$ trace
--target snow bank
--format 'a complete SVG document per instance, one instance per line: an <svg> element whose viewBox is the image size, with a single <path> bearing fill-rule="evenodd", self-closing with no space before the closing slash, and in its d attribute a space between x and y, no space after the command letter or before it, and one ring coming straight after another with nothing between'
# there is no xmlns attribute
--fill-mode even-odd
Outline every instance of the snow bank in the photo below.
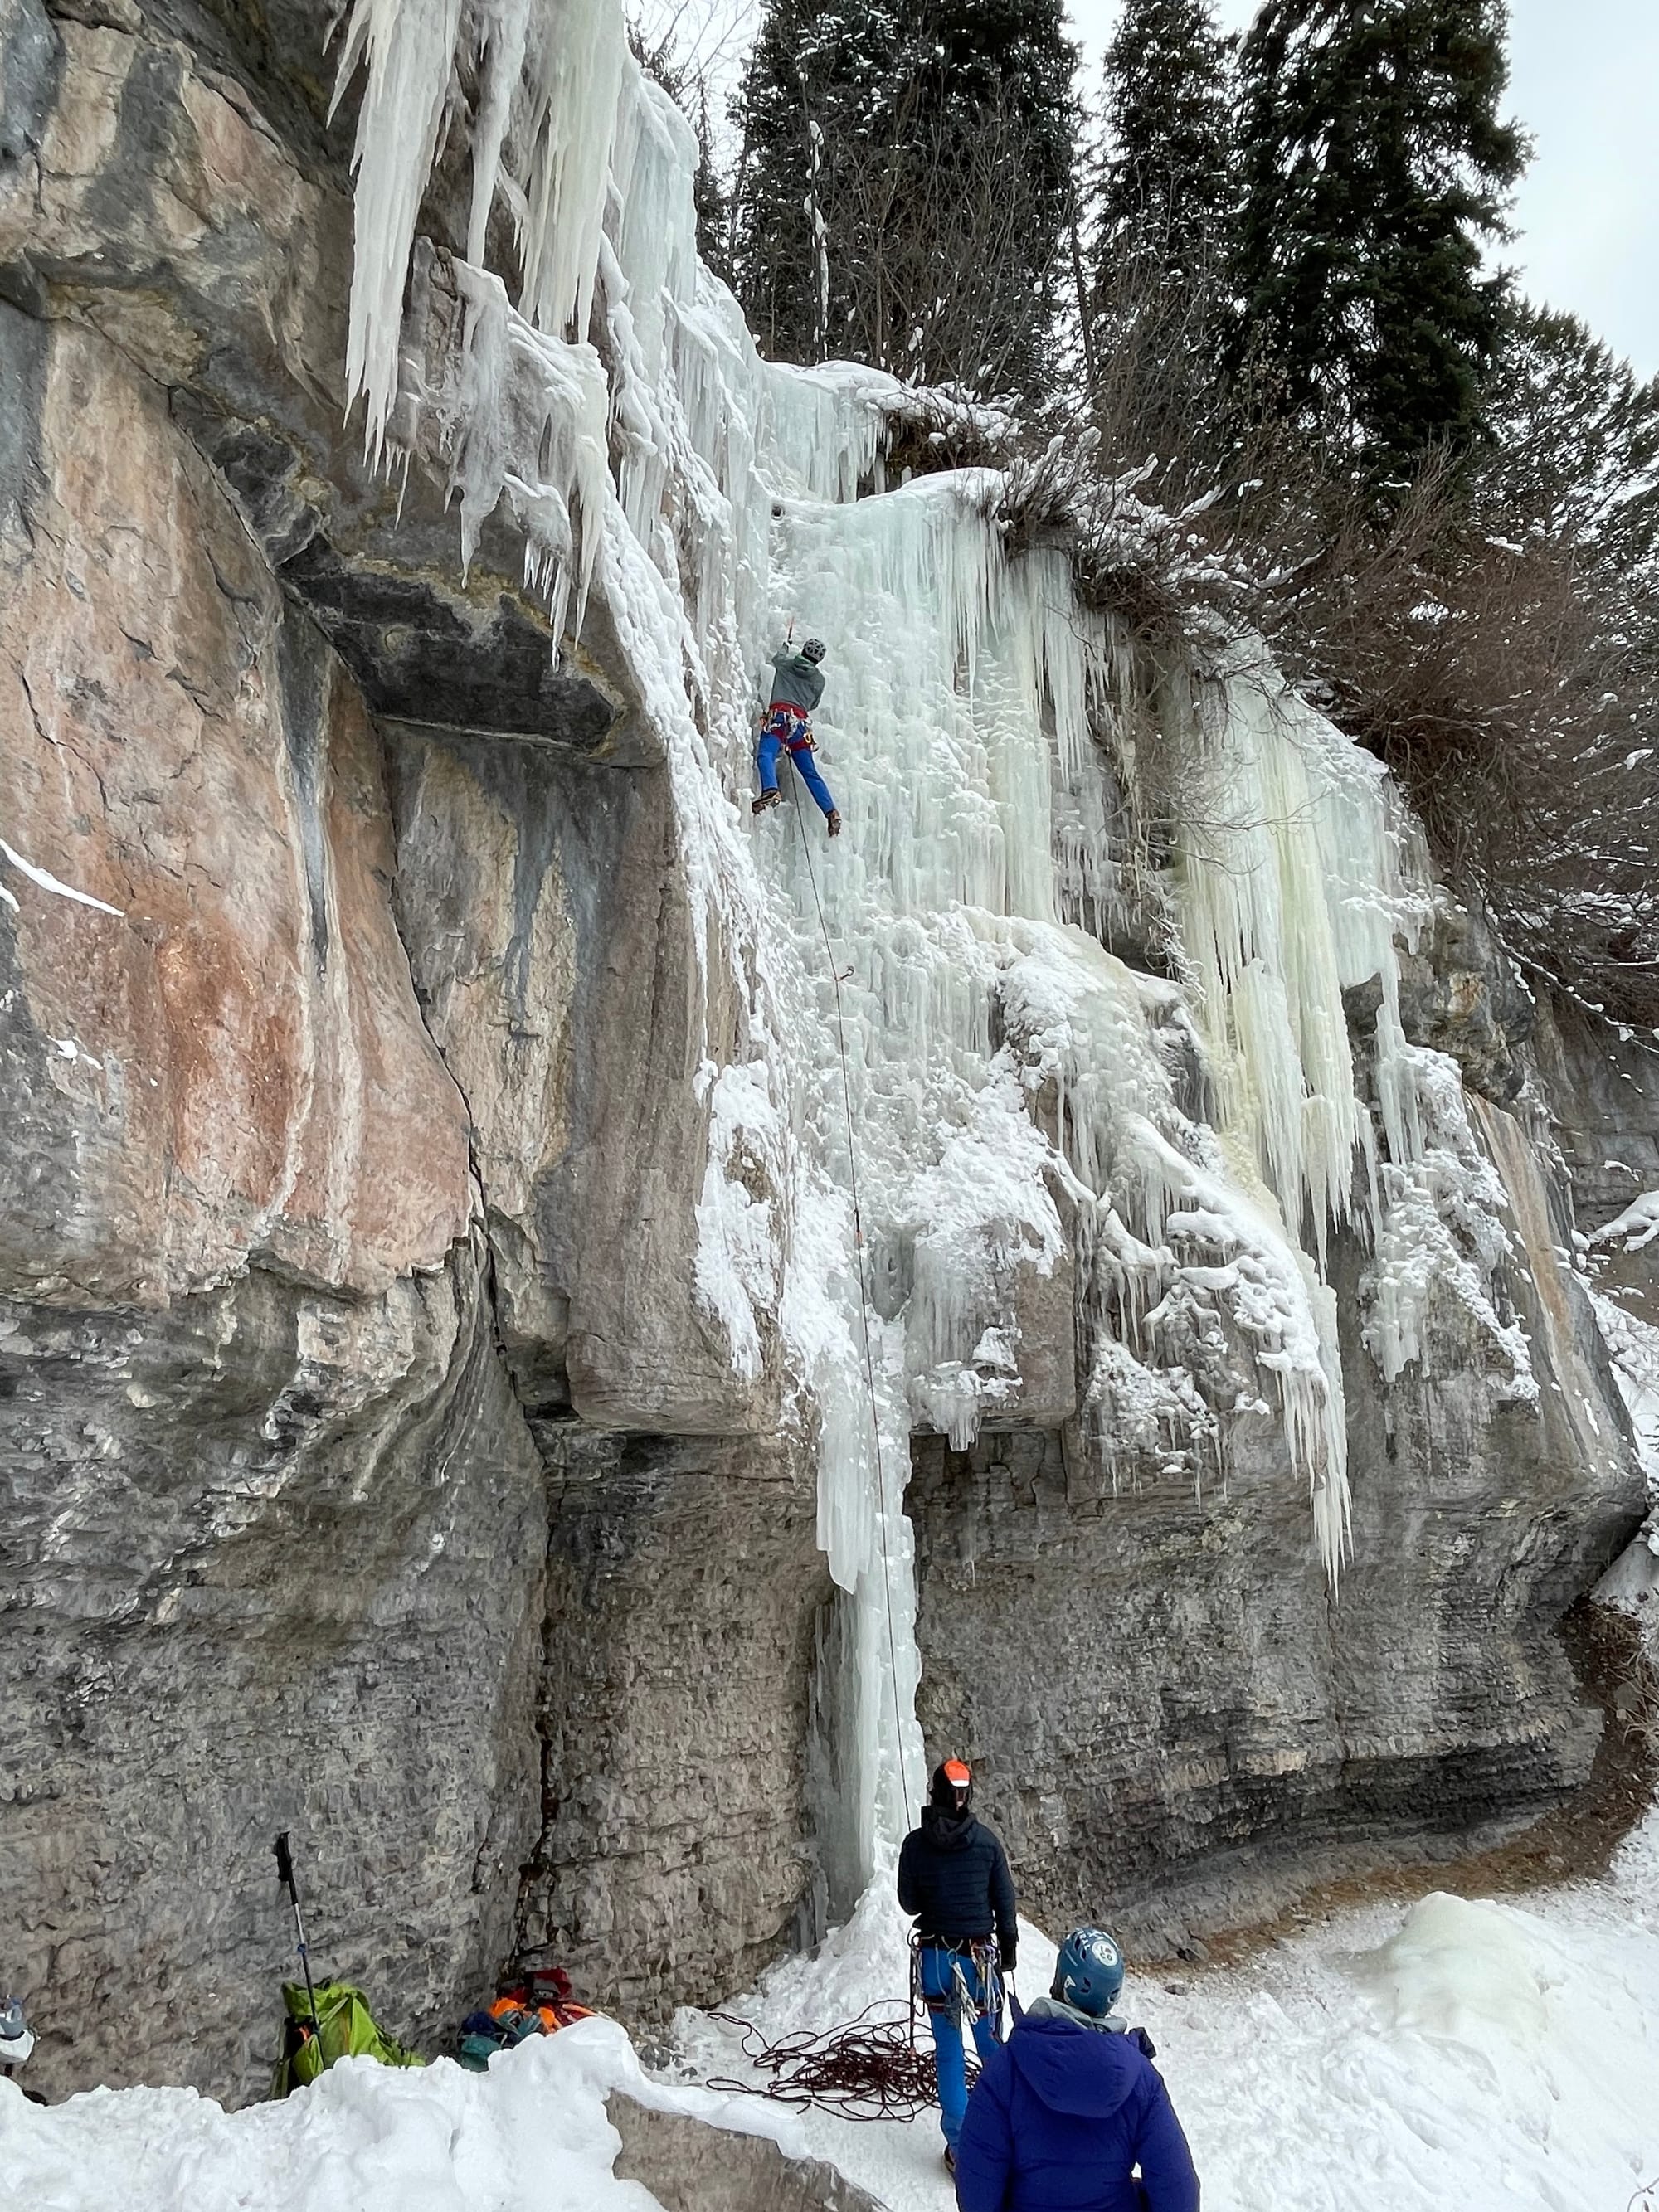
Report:
<svg viewBox="0 0 1659 2212"><path fill-rule="evenodd" d="M231 2113L191 2090L95 2090L47 2109L28 2104L16 2086L0 2080L0 2170L9 2202L40 2212L643 2212L655 2202L641 2186L611 2176L620 2139L605 2113L605 2094L618 2087L644 2103L775 2139L796 2154L804 2148L798 2127L782 2107L655 2083L645 2075L623 2029L597 2019L498 2055L483 2076L446 2059L409 2072L348 2059L289 2100Z"/></svg>
<svg viewBox="0 0 1659 2212"><path fill-rule="evenodd" d="M1642 1193L1614 1218L1601 1226L1589 1239L1590 1245L1610 1244L1622 1238L1626 1252L1640 1251L1659 1236L1659 1190Z"/></svg>
<svg viewBox="0 0 1659 2212"><path fill-rule="evenodd" d="M1640 1461L1647 1478L1650 1497L1659 1502L1659 1327L1638 1316L1607 1293L1592 1289L1589 1294L1610 1358L1615 1380L1628 1413Z"/></svg>

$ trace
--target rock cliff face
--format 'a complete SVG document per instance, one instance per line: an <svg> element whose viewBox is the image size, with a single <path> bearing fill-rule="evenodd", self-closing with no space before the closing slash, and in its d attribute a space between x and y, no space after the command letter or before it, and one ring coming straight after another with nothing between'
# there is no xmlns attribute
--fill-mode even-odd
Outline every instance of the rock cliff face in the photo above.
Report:
<svg viewBox="0 0 1659 2212"><path fill-rule="evenodd" d="M1535 1056L1543 1079L1580 1229L1586 1233L1600 1230L1644 1192L1659 1188L1659 1058L1650 1038L1616 1032L1576 1003L1554 997L1541 1005L1535 1036Z"/></svg>
<svg viewBox="0 0 1659 2212"><path fill-rule="evenodd" d="M6 1485L0 1977L32 1997L45 2087L162 2077L251 2094L264 2078L287 1944L268 1844L290 1825L307 1872L319 1961L363 1977L398 2024L435 2035L517 1941L520 1908L601 1993L650 2006L727 1988L774 1948L805 1884L799 1768L819 1568L800 1447L767 1437L768 1394L744 1392L690 1294L702 1121L687 1059L696 967L664 775L598 609L578 667L550 678L545 617L522 595L517 547L483 550L465 589L438 496L416 483L401 522L343 428L343 301L351 240L339 135L319 122L322 16L36 8L0 10L0 406L1 836L97 908L10 869L0 887L0 1454Z"/></svg>
<svg viewBox="0 0 1659 2212"><path fill-rule="evenodd" d="M828 1713L839 1621L818 1542L815 1420L767 1318L750 1378L696 1290L710 1112L704 1065L742 1057L744 1012L688 885L684 824L623 611L599 592L559 667L514 535L489 522L465 578L441 479L417 460L404 487L367 471L344 407L350 110L327 122L321 6L0 0L0 1978L29 2001L48 2091L146 2077L254 2094L270 2056L288 1938L268 1851L277 1826L295 1830L319 1964L363 1978L398 2032L436 2038L516 1942L551 1942L589 1993L642 2019L738 1987L849 1880ZM1447 908L1405 980L1407 1027L1462 1067L1511 1202L1505 1295L1531 1338L1538 1397L1526 1401L1455 1300L1431 1307L1423 1355L1385 1384L1364 1342L1368 1255L1338 1252L1356 1540L1339 1604L1307 1540L1305 1492L1276 1426L1244 1419L1208 1473L1080 1420L1079 1387L1109 1331L1075 1253L1012 1268L988 1309L1024 1342L1018 1382L969 1449L920 1433L913 1478L926 1733L980 1759L1030 1903L1055 1918L1109 1903L1150 1932L1246 1911L1315 1866L1547 1804L1583 1776L1597 1735L1553 1634L1638 1517L1640 1480L1583 1298L1554 1260L1567 1218L1511 1116L1528 1066L1523 1007L1465 918ZM1625 1100L1581 1079L1595 1041L1555 1052L1556 1092L1626 1141ZM919 1236L875 1292L895 1310L915 1289ZM422 222L453 245L454 180L440 172ZM757 1206L771 1189L760 1158L739 1164ZM1218 1371L1252 1389L1237 1343Z"/></svg>
<svg viewBox="0 0 1659 2212"><path fill-rule="evenodd" d="M1599 1457L1585 1412L1613 1431L1612 1390L1581 1291L1551 1316L1524 1267L1515 1281L1544 1387L1535 1405L1506 1400L1473 1333L1449 1314L1419 1372L1386 1385L1359 1343L1345 1344L1355 1540L1338 1601L1298 1537L1304 1511L1276 1457L1234 1448L1224 1476L1196 1491L1188 1470L1130 1469L1115 1480L1070 1426L985 1433L963 1455L938 1437L918 1442L910 1498L921 1559L922 1717L931 1742L969 1745L994 1780L987 1794L1040 1920L1103 1917L1163 1952L1271 1911L1299 1881L1443 1851L1485 1824L1543 1808L1588 1777L1601 1716L1582 1699L1558 1635L1559 1620L1631 1532L1633 1497L1628 1483L1590 1489L1584 1473ZM1332 1275L1344 1314L1358 1310L1361 1255L1339 1254Z"/></svg>

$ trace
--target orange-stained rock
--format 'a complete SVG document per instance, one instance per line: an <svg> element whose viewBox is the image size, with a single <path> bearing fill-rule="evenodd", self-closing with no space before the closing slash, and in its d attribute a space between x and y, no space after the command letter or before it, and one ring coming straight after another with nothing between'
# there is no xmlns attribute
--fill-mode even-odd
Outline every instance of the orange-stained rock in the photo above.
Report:
<svg viewBox="0 0 1659 2212"><path fill-rule="evenodd" d="M0 836L33 866L120 909L118 919L49 892L8 866L18 968L9 1021L46 1042L32 1071L14 1054L4 1063L13 1085L52 1086L44 1114L5 1102L27 1159L15 1163L31 1202L0 1213L0 1286L68 1304L124 1301L153 1307L226 1279L260 1254L319 1286L374 1292L410 1270L435 1268L465 1227L470 1206L465 1109L423 1029L387 898L392 854L375 735L353 687L305 617L288 607L208 469L169 421L163 397L97 336L58 322L33 347L33 443L52 464L30 499L31 536L7 538L0 664L8 740L0 757Z"/></svg>

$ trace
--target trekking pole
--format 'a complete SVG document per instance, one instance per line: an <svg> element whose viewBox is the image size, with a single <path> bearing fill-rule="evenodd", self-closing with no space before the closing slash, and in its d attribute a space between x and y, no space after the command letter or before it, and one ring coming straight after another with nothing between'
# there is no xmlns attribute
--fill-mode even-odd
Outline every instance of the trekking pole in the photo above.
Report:
<svg viewBox="0 0 1659 2212"><path fill-rule="evenodd" d="M273 1845L280 1886L286 1887L291 1901L298 1952L304 1975L310 2012L312 2031L320 2045L320 2027L318 2016L307 1946L289 1845L289 1832L285 1831L278 1832Z"/></svg>

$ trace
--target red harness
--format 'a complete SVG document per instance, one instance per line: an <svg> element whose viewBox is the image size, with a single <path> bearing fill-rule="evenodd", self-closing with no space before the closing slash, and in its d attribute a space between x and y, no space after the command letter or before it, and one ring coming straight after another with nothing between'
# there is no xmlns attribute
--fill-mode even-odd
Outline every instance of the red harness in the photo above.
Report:
<svg viewBox="0 0 1659 2212"><path fill-rule="evenodd" d="M762 735L779 738L791 753L815 749L809 718L803 709L786 702L778 702L769 708L763 726Z"/></svg>

